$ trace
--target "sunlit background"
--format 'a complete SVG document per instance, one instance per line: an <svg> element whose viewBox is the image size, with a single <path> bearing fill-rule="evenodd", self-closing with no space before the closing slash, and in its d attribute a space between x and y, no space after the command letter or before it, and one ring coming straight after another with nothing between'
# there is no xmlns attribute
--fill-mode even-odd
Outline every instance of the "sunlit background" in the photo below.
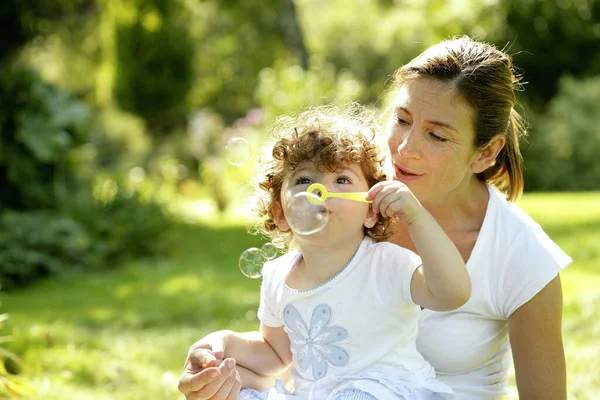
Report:
<svg viewBox="0 0 600 400"><path fill-rule="evenodd" d="M276 116L310 105L356 101L382 111L386 110L391 73L430 45L450 36L464 34L493 43L511 54L524 79L519 108L531 126L529 138L521 143L525 159L526 194L520 203L576 261L562 275L565 293L564 332L571 399L600 399L600 294L600 77L600 0L98 0L3 0L0 8L0 280L2 287L0 317L0 398L69 399L178 399L176 383L190 344L215 329L255 329L260 280L246 279L237 266L242 251L269 242L246 231L251 218L245 202L247 181L258 150L268 137L268 126ZM518 398L513 381L507 398Z"/></svg>

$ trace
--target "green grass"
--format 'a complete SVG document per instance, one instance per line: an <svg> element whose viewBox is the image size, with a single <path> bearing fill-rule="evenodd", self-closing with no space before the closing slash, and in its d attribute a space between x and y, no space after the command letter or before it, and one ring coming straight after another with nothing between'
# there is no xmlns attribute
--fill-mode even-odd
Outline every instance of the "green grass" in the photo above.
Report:
<svg viewBox="0 0 600 400"><path fill-rule="evenodd" d="M206 333L219 329L249 330L257 327L256 310L260 281L244 278L237 269L237 258L244 249L262 244L261 238L247 234L242 224L213 224L180 226L176 254L168 260L130 263L121 268L100 274L84 274L52 278L18 292L0 294L3 312L9 312L8 326L16 340L7 347L21 356L20 374L38 391L35 397L49 400L80 399L182 399L175 387L188 347ZM600 193L590 194L528 194L520 203L576 261L562 273L564 292L564 337L568 363L570 399L594 399L600 389L600 314L600 267Z"/></svg>
<svg viewBox="0 0 600 400"><path fill-rule="evenodd" d="M519 203L544 229L573 259L574 263L565 269L561 276L564 294L563 333L567 362L569 399L599 399L600 387L600 331L600 260L600 193L583 193L571 194L556 193L552 194L531 194L524 197Z"/></svg>

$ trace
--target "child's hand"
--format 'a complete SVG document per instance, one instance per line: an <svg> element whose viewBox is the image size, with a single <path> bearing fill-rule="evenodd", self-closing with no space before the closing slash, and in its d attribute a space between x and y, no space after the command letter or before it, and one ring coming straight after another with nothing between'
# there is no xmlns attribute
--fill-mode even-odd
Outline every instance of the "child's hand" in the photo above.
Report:
<svg viewBox="0 0 600 400"><path fill-rule="evenodd" d="M384 181L376 184L369 190L366 196L368 200L373 200L372 207L374 212L379 212L385 217L397 217L405 223L410 224L414 221L423 209L422 206L406 185L398 181Z"/></svg>

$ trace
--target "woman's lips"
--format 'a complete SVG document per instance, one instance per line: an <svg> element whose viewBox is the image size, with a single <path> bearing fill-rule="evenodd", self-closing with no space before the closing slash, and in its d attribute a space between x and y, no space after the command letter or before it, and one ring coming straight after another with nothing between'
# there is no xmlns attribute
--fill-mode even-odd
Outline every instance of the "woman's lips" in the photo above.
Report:
<svg viewBox="0 0 600 400"><path fill-rule="evenodd" d="M401 168L396 165L395 166L395 178L399 181L403 182L403 183L415 181L416 180L423 176L423 174L417 174L408 170Z"/></svg>

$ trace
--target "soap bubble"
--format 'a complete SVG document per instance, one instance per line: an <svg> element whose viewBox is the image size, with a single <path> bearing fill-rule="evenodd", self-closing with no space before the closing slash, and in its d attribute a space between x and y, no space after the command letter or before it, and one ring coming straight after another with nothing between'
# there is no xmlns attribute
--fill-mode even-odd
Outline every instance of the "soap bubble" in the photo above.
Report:
<svg viewBox="0 0 600 400"><path fill-rule="evenodd" d="M242 253L239 259L239 267L242 273L247 277L254 279L258 278L262 276L262 269L265 263L268 259L263 250L256 248L249 248Z"/></svg>
<svg viewBox="0 0 600 400"><path fill-rule="evenodd" d="M301 192L294 195L287 208L286 218L293 232L300 235L310 235L319 232L327 225L329 216L329 211L324 201L313 193L305 192Z"/></svg>
<svg viewBox="0 0 600 400"><path fill-rule="evenodd" d="M229 139L225 147L226 153L226 158L227 162L235 166L241 166L248 162L252 154L252 150L250 144L246 139L239 137L236 137Z"/></svg>
<svg viewBox="0 0 600 400"><path fill-rule="evenodd" d="M261 249L265 254L267 259L270 260L276 257L278 250L276 246L273 243L269 242L264 244L261 248Z"/></svg>

